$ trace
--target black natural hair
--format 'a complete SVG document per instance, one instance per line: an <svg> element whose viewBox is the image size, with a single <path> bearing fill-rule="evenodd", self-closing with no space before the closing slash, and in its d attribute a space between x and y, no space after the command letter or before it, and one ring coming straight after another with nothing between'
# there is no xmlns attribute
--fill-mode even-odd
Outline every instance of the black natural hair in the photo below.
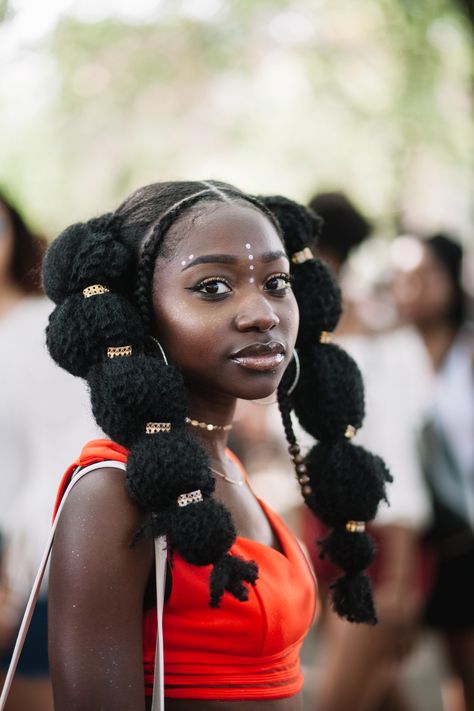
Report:
<svg viewBox="0 0 474 711"><path fill-rule="evenodd" d="M467 302L466 294L463 288L462 281L463 247L453 236L443 233L437 233L427 238L423 242L446 273L451 283L453 292L448 317L449 321L456 327L460 327L464 323L466 316Z"/></svg>
<svg viewBox="0 0 474 711"><path fill-rule="evenodd" d="M38 294L42 293L41 282L41 265L46 246L46 240L33 232L26 223L20 212L4 191L0 190L0 203L3 207L10 223L13 240L13 249L9 268L10 276L15 285L21 289L25 294Z"/></svg>
<svg viewBox="0 0 474 711"><path fill-rule="evenodd" d="M382 460L348 440L362 424L364 416L364 393L361 375L355 361L338 346L325 341L336 326L342 311L340 291L327 267L319 260L302 251L316 244L321 224L312 210L280 196L259 197L274 214L282 226L286 246L290 258L296 254L291 264L294 291L300 311L300 324L297 345L300 363L300 377L294 390L289 394L295 376L294 367L290 365L279 386L278 399L287 440L306 504L332 531L321 543L321 556L328 555L345 573L333 583L333 603L337 613L351 621L375 623L376 619L370 583L364 571L373 559L375 551L373 542L365 531L352 532L346 527L349 521L364 523L374 518L380 500L385 499L385 485L391 478ZM318 441L304 459L296 440L291 417L293 409L302 427ZM301 253L307 258L302 262L296 258Z"/></svg>
<svg viewBox="0 0 474 711"><path fill-rule="evenodd" d="M67 370L88 380L95 419L105 432L129 450L126 479L129 495L149 516L139 534L166 535L170 549L194 565L212 565L210 580L210 604L217 607L225 589L241 601L248 597L248 584L256 584L258 566L228 553L237 535L229 511L213 497L215 483L204 446L186 429L187 403L185 386L178 368L165 362L154 341L155 329L151 298L155 262L158 255L166 255L186 220L221 203L239 203L254 206L274 224L290 254L299 249L317 223L317 218L299 207L293 211L301 223L296 230L293 217L286 223L271 200L256 198L220 181L156 183L134 192L115 212L67 228L49 248L44 263L44 289L57 305L47 329L47 343L54 360ZM364 536L346 540L341 528L349 516L367 520L374 515L386 475L382 463L340 438L346 424L359 426L364 412L360 402L362 387L356 372L345 378L348 356L334 346L319 346L319 332L334 329L341 311L339 293L328 271L317 261L295 267L295 291L303 319L298 338L305 382L315 389L309 403L300 384L289 399L285 387L292 374L290 365L279 389L282 413L290 444L295 444L289 413L293 405L310 433L328 441L319 443L307 462L312 484L318 482L322 496L307 496L307 502L335 529L324 547L347 572L335 591L336 609L351 620L370 621L374 618L369 589L361 572L372 554ZM183 507L177 506L178 496L199 490L203 500ZM108 348L127 345L127 356L108 358ZM348 496L343 488L352 465L358 468ZM147 434L147 423L168 423L164 432ZM359 504L352 509L349 500L358 484L362 486ZM83 290L96 284L106 288L98 295L84 296ZM331 403L330 414L318 405L326 401ZM330 473L333 467L337 472L332 483ZM340 404L347 393L347 405Z"/></svg>
<svg viewBox="0 0 474 711"><path fill-rule="evenodd" d="M333 191L335 192L321 192L314 195L309 202L309 207L322 218L322 227L319 232L318 247L322 255L333 255L340 265L345 262L351 251L368 237L372 230L372 225L353 204L343 192Z"/></svg>

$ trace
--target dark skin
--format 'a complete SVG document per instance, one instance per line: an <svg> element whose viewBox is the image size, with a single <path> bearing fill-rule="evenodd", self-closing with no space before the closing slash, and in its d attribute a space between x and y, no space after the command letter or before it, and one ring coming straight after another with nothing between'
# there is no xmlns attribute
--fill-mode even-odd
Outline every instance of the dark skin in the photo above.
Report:
<svg viewBox="0 0 474 711"><path fill-rule="evenodd" d="M193 418L215 424L231 423L237 398L251 399L269 396L276 388L292 356L298 325L297 305L288 283L289 263L276 230L267 218L247 205L218 205L204 211L192 222L185 216L173 227L172 239L179 238L172 256L158 258L155 271L153 298L159 338L170 362L181 366L189 396L189 410ZM145 516L131 501L125 491L123 475L115 470L100 469L83 478L71 492L61 517L53 550L50 580L50 650L56 711L144 711L147 707L143 694L142 635L143 596L153 567L153 542L144 540L131 550L127 544ZM216 476L215 496L229 508L239 535L279 549L275 534L249 487L233 485ZM301 695L285 699L260 701L166 700L168 711L301 711ZM225 455L227 432L193 430L207 449L212 467L237 481L242 474ZM248 361L231 356L251 344L277 343L280 355L274 360Z"/></svg>

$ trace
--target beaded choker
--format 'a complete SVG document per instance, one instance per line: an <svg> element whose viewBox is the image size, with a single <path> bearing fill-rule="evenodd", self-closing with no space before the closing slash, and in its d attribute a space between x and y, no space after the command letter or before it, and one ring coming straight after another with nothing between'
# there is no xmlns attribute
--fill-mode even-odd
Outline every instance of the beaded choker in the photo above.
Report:
<svg viewBox="0 0 474 711"><path fill-rule="evenodd" d="M212 424L200 421L186 417L185 420L186 424L189 424L194 427L198 427L202 429L205 429L209 431L219 430L224 431L231 431L233 424L222 425Z"/></svg>

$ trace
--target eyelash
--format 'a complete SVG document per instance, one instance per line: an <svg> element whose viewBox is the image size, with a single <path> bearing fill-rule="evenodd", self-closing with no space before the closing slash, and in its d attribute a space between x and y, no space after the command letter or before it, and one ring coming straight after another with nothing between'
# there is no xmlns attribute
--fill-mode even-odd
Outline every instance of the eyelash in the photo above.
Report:
<svg viewBox="0 0 474 711"><path fill-rule="evenodd" d="M227 292L223 294L211 294L200 291L208 284L222 283L231 290L231 286L227 280L222 277L216 277L209 277L201 281L190 289L195 292L201 292L205 297L214 298L224 297ZM271 280L282 279L285 281L285 287L281 289L270 290L274 295L278 295L280 296L285 294L291 286L292 281L292 277L286 273L274 273L265 282L267 285Z"/></svg>

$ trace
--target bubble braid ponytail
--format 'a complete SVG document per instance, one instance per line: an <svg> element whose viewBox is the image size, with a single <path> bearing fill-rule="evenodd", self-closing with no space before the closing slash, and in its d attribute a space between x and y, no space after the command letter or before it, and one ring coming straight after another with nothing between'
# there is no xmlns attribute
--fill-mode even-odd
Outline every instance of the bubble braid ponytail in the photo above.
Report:
<svg viewBox="0 0 474 711"><path fill-rule="evenodd" d="M364 416L364 395L362 379L356 363L343 349L329 342L342 312L340 291L326 266L303 250L314 242L319 230L320 220L310 209L280 196L258 197L273 213L281 225L288 254L300 253L304 261L290 261L294 292L300 311L300 326L297 341L301 370L299 382L290 397L287 393L295 375L293 361L288 367L278 388L278 402L290 451L306 505L332 530L321 543L321 558L327 555L345 572L331 585L333 605L338 614L352 622L376 623L376 617L371 586L365 571L375 557L374 543L365 531L365 523L374 518L380 501L386 499L385 486L391 477L382 459L349 441L362 424ZM305 430L318 441L304 459L301 454L292 426L291 413L292 409Z"/></svg>
<svg viewBox="0 0 474 711"><path fill-rule="evenodd" d="M236 531L227 508L213 498L215 483L205 449L185 427L187 393L179 369L165 363L152 344L153 314L151 304L151 292L155 261L168 231L180 216L202 201L240 201L252 204L275 221L272 215L256 200L223 183L167 183L151 185L134 193L116 212L68 227L53 243L46 254L43 271L44 289L57 305L51 316L47 330L47 345L54 360L66 370L87 380L90 389L92 408L97 423L111 438L129 449L126 482L129 495L150 516L135 538L148 533L167 536L169 548L194 565L212 565L210 576L210 605L217 608L225 590L242 602L248 598L248 584L254 585L258 575L257 564L230 554L229 550L236 538ZM145 234L147 238L137 263L136 255ZM163 431L147 434L150 425L159 426ZM183 506L178 504L183 495L192 501Z"/></svg>

